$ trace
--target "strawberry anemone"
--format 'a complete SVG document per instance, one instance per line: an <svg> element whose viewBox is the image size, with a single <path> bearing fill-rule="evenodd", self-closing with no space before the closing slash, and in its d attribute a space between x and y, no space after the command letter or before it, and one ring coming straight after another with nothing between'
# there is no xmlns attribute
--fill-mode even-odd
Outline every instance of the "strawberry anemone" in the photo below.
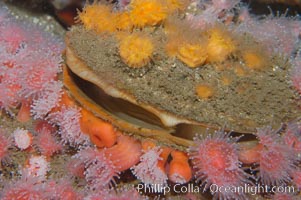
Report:
<svg viewBox="0 0 301 200"><path fill-rule="evenodd" d="M237 139L231 138L228 134L221 130L205 137L198 134L194 139L194 145L188 149L190 158L192 161L193 167L195 171L195 177L198 182L201 182L201 185L204 186L204 191L210 188L211 194L212 192L214 198L219 199L239 199L245 195L242 193L228 192L224 190L225 188L242 186L244 184L249 182L248 179L249 176L245 173L241 167L241 164L238 158L237 147L235 143ZM218 188L211 188L216 187Z"/></svg>

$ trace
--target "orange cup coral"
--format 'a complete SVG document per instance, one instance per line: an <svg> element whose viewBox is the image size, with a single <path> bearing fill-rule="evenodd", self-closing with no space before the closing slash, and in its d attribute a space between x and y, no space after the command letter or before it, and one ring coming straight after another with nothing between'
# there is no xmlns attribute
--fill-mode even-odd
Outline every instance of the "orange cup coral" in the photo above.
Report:
<svg viewBox="0 0 301 200"><path fill-rule="evenodd" d="M116 28L119 30L130 30L133 26L133 24L131 20L130 13L128 12L120 12L116 13Z"/></svg>
<svg viewBox="0 0 301 200"><path fill-rule="evenodd" d="M138 68L145 66L150 60L153 52L154 50L154 46L150 38L141 34L131 34L121 38L121 39L119 47L120 55L122 59L128 66Z"/></svg>
<svg viewBox="0 0 301 200"><path fill-rule="evenodd" d="M248 50L243 52L243 58L246 65L248 67L255 70L259 70L263 69L267 66L268 62L266 61L266 57L269 57L261 54L263 53L253 50Z"/></svg>
<svg viewBox="0 0 301 200"><path fill-rule="evenodd" d="M95 4L85 6L83 12L79 13L78 17L81 22L82 22L86 29L93 29L99 33L108 32L114 32L116 29L116 23L111 23L116 20L116 15L112 12L112 8L109 6L104 4L100 4L94 3Z"/></svg>
<svg viewBox="0 0 301 200"><path fill-rule="evenodd" d="M200 32L192 28L190 24L177 19L169 18L166 22L164 28L165 33L168 39L165 46L165 50L168 56L173 57L177 57L188 66L194 68L203 65L206 61L208 56L206 48L207 46L207 38L203 36Z"/></svg>
<svg viewBox="0 0 301 200"><path fill-rule="evenodd" d="M134 25L138 27L143 27L147 25L153 26L161 22L166 19L168 13L167 12L166 5L164 1L162 0L133 0L130 5L131 11L130 10L131 19Z"/></svg>
<svg viewBox="0 0 301 200"><path fill-rule="evenodd" d="M168 11L172 12L178 10L185 10L183 9L187 8L188 3L189 5L189 0L166 0L167 7Z"/></svg>
<svg viewBox="0 0 301 200"><path fill-rule="evenodd" d="M186 64L190 67L194 68L204 64L207 58L207 53L205 47L201 45L197 44L190 44L186 43L188 44L184 44L178 48L178 50L177 57Z"/></svg>
<svg viewBox="0 0 301 200"><path fill-rule="evenodd" d="M201 84L197 86L196 89L197 96L201 98L202 99L208 99L214 95L214 89L210 86Z"/></svg>
<svg viewBox="0 0 301 200"><path fill-rule="evenodd" d="M221 62L225 60L229 55L235 51L236 47L235 48L235 43L230 34L230 33L218 27L214 28L209 31L209 39L207 48L208 54L208 62Z"/></svg>

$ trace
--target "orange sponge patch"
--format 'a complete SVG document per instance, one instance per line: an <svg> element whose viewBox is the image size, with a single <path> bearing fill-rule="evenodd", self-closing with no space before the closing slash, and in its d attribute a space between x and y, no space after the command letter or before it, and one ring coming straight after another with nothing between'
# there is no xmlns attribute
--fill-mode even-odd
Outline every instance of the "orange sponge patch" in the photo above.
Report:
<svg viewBox="0 0 301 200"><path fill-rule="evenodd" d="M154 51L154 47L152 42L150 38L146 36L139 34L131 34L121 38L119 49L121 58L128 66L137 68L145 66L150 60L153 52Z"/></svg>

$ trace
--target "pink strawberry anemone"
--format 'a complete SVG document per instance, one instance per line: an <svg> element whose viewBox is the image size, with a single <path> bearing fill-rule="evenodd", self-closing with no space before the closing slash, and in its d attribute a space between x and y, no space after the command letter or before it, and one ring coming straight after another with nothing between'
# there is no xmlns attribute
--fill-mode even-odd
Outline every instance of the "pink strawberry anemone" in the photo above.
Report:
<svg viewBox="0 0 301 200"><path fill-rule="evenodd" d="M220 199L242 198L245 195L242 193L233 193L224 191L225 188L230 187L238 187L250 182L248 180L248 176L241 168L241 164L238 158L238 148L235 143L237 139L233 138L230 138L229 134L225 133L225 132L221 130L214 132L216 133L206 136L207 137L198 135L194 139L195 145L189 148L189 155L195 170L195 179L199 182L204 186L204 191L210 188L210 192L212 187L213 186L222 189L215 192L213 194L215 198Z"/></svg>
<svg viewBox="0 0 301 200"><path fill-rule="evenodd" d="M258 177L263 184L270 185L281 185L291 181L291 176L295 170L298 159L297 155L293 148L285 143L282 137L275 131L270 128L272 127L266 127L264 128L258 129L257 136L259 139L259 145L262 146L259 156L259 168Z"/></svg>

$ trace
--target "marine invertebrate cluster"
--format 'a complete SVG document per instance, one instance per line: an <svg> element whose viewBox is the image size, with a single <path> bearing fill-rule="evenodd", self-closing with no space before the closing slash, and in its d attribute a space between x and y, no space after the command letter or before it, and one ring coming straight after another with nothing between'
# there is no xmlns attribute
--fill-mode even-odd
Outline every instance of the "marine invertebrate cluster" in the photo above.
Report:
<svg viewBox="0 0 301 200"><path fill-rule="evenodd" d="M45 88L41 93L38 98L33 99L31 104L31 108L30 110L35 119L41 119L45 117L53 108L57 107L58 104L62 95L62 82L60 81L53 81L46 83Z"/></svg>
<svg viewBox="0 0 301 200"><path fill-rule="evenodd" d="M221 188L234 187L241 187L245 184L258 183L277 186L293 184L300 189L300 126L299 122L286 124L284 130L276 131L269 127L258 129L252 148L239 143L239 139L221 129L212 134L200 132L190 144L188 150L175 146L166 146L153 140L149 141L124 133L105 120L101 119L85 108L81 108L70 96L59 79L62 45L57 39L30 25L25 25L17 21L4 10L0 8L0 30L5 29L17 32L11 36L8 31L0 31L0 87L2 94L0 98L0 107L10 113L3 117L3 126L7 123L12 126L16 126L10 121L18 120L18 129L0 131L0 160L3 161L11 153L13 162L20 157L19 163L20 171L13 171L13 181L0 177L0 184L5 181L9 182L0 193L0 199L146 199L135 188L115 190L117 184L131 184L133 179L137 179L146 186L161 185L161 190L156 192L162 195L164 187L179 186L186 186L192 183L202 187L205 192L213 185ZM177 65L184 66L183 70L191 71L210 66L214 69L234 73L228 77L226 72L219 81L228 89L244 93L248 85L236 88L230 87L233 79L242 79L252 73L259 73L271 65L269 56L281 54L285 59L293 52L299 30L299 20L288 21L282 16L277 18L269 17L262 21L246 15L237 22L233 19L235 11L241 9L238 0L210 1L199 1L198 5L204 9L200 14L181 14L187 4L186 0L134 0L130 2L120 2L116 8L111 5L98 3L88 4L78 17L86 29L97 32L101 40L112 40L114 44L113 52L119 66L127 70L136 70L143 73L156 64L163 74L166 68L150 61L157 59L172 61ZM212 83L199 82L193 92L197 101L210 101L219 93ZM243 199L248 198L245 193L220 191L212 193L214 199ZM300 76L299 54L295 58L291 58L294 68L292 75L293 84L300 93ZM271 26L281 31L257 38L264 30L249 30L260 25ZM286 22L297 31L290 34L281 26ZM194 76L182 76L181 80L188 79L203 80L202 75L198 74ZM70 163L63 169L55 169L57 163ZM282 37L291 36L286 47ZM258 43L248 48L249 41ZM277 34L277 42L269 40ZM29 28L35 31L33 35L28 33ZM252 124L241 119L240 123ZM249 35L246 40L242 35ZM264 46L263 51L256 51ZM4 168L11 165L0 165ZM245 166L253 166L245 170ZM281 195L275 193L274 198ZM9 132L14 142L8 136Z"/></svg>
<svg viewBox="0 0 301 200"><path fill-rule="evenodd" d="M78 108L74 107L63 107L60 111L52 113L48 116L48 120L53 124L56 125L56 124L60 126L59 132L61 136L64 143L68 143L73 146L84 145L89 141L88 136L83 133L82 133L80 125L81 114Z"/></svg>
<svg viewBox="0 0 301 200"><path fill-rule="evenodd" d="M286 64L274 60L278 58L297 60L298 56L294 59L290 57L294 50L299 40L296 35L300 27L300 22L295 19L289 19L283 16L268 16L258 19L250 14L247 7L237 0L213 1L201 1L195 2L189 6L197 11L185 10L185 14L181 13L181 6L175 6L185 2L173 2L178 13L170 10L168 5L173 1L163 1L154 0L134 1L125 4L121 9L107 6L111 11L112 23L115 27L113 31L105 31L97 35L102 42L96 44L104 44L115 53L108 58L117 63L111 73L129 72L129 81L120 81L115 85L131 84L137 79L142 80L152 87L165 87L164 83L152 85L152 80L147 78L146 74L154 68L162 73L180 68L179 73L184 73L180 80L193 80L194 88L194 101L207 102L227 97L218 95L221 90L234 91L238 94L247 96L253 86L260 88L257 82L247 81L253 76L261 76L263 72L272 75L280 68L287 68ZM156 183L168 186L168 181L183 184L190 181L191 175L189 161L192 165L195 179L206 190L213 185L221 187L240 187L246 184L260 183L268 185L278 185L292 183L292 177L298 162L294 148L298 148L299 139L293 139L289 148L285 147L284 136L271 130L258 129L257 138L252 147L237 144L239 139L231 138L230 134L219 131L209 136L197 136L188 151L188 156L183 152L175 150L168 151L168 159L162 155L164 147L153 145L148 146L142 143L142 156L136 165L131 168L132 172L143 184L150 185ZM238 104L234 109L238 116L230 119L245 125L258 126L250 118L250 113L242 114ZM223 190L213 194L215 199L241 199L246 198L246 193L228 193ZM98 22L81 20L83 26L87 29L91 29L91 35L100 32L90 26ZM205 72L210 67L217 71L221 71L222 76L216 76ZM165 94L175 90L169 88L162 92L149 96L162 95L162 99L166 98ZM102 62L93 69L106 72L107 68L100 68L107 63ZM225 109L221 109L222 119L228 119L229 112ZM248 171L243 168L244 165L255 165L259 167ZM79 56L89 64L94 64L79 51ZM296 74L293 80L295 85L299 87L299 78ZM274 28L271 32L265 35L263 29L269 27ZM70 35L79 34L81 27L77 27ZM287 45L282 38L290 36ZM275 138L274 142L266 142L265 140L272 141L268 137ZM174 99L182 98L176 90L177 95ZM256 94L251 93L249 97L253 99ZM262 101L266 100L269 96L263 96ZM170 76L166 76L167 81L171 80ZM87 10L94 6L87 5ZM80 15L84 18L85 10ZM146 102L154 103L147 98ZM185 89L179 86L178 90ZM270 38L276 38L275 42Z"/></svg>
<svg viewBox="0 0 301 200"><path fill-rule="evenodd" d="M12 183L6 185L2 192L1 193L1 198L5 200L18 199L30 199L37 200L42 198L42 189L41 191L42 186L37 184L37 179L33 177L29 177L23 176L22 178Z"/></svg>
<svg viewBox="0 0 301 200"><path fill-rule="evenodd" d="M279 185L285 182L290 182L291 180L290 176L296 168L297 158L295 153L292 148L288 146L282 142L280 136L273 132L270 127L266 127L258 130L259 145L262 145L262 149L260 150L259 159L259 177L262 183L269 185Z"/></svg>
<svg viewBox="0 0 301 200"><path fill-rule="evenodd" d="M6 109L8 111L12 108L16 107L23 98L38 98L42 90L46 87L48 83L55 80L58 72L60 72L61 55L63 44L55 37L45 33L36 27L16 21L10 16L9 15L0 23L1 32L0 36L1 48L1 88L3 86L1 98L1 107ZM12 31L16 34L11 34Z"/></svg>
<svg viewBox="0 0 301 200"><path fill-rule="evenodd" d="M237 1L224 1L220 2L214 1L211 2L203 1L196 3L196 7L203 7L202 14L198 14L192 15L189 11L183 20L180 15L175 14L175 10L180 13L184 6L187 5L185 1L172 1L147 0L143 1L132 1L126 4L126 9L119 9L103 3L94 3L85 7L83 12L79 13L79 20L86 28L99 32L95 27L103 20L110 20L110 26L115 26L109 31L101 31L100 38L105 34L117 42L120 59L127 67L141 68L154 64L149 62L154 58L154 55L167 56L166 59L178 59L183 62L185 66L196 68L208 65L216 65L231 66L222 69L225 70L234 71L239 78L245 76L247 77L255 71L271 70L272 63L271 58L276 55L288 56L293 52L298 40L297 35L300 25L299 21L295 19L288 19L283 16L277 17L268 16L259 21L249 13L246 6ZM211 95L213 90L216 95L215 85L211 84L210 92L204 97L199 93L200 89L196 84L195 89L196 97L206 101ZM264 35L262 27L273 26L273 31ZM235 12L245 16L236 22L235 19ZM233 58L237 58L242 62L233 64ZM95 14L98 7L106 11ZM283 38L291 38L288 43L284 42ZM223 86L231 87L231 83L229 82ZM152 31L151 27L160 27ZM271 42L271 38L277 38L277 40ZM286 31L294 29L293 33ZM241 88L236 88L239 94ZM202 22L202 20L210 20L207 22ZM164 27L161 32L160 26ZM287 49L284 45L290 46ZM103 28L108 26L102 25ZM200 26L197 24L204 24ZM277 29L281 31L274 31Z"/></svg>
<svg viewBox="0 0 301 200"><path fill-rule="evenodd" d="M154 1L150 0L145 0L139 1L133 0L130 5L131 13L131 19L134 25L138 27L143 27L147 25L151 25L152 26L157 24L163 21L167 16L167 8L164 4L166 3L164 1L158 0Z"/></svg>
<svg viewBox="0 0 301 200"><path fill-rule="evenodd" d="M153 26L158 24L162 22L167 19L168 14L172 13L178 10L183 10L187 5L188 1L184 0L170 0L166 1L158 0L142 0L138 1L135 0L125 3L120 2L118 6L121 11L117 12L113 12L112 6L107 4L99 4L96 2L91 5L86 5L83 12L79 13L78 19L83 23L85 27L89 29L93 29L101 33L111 33L117 30L129 30L135 27L142 28L146 26ZM128 9L123 9L126 5Z"/></svg>
<svg viewBox="0 0 301 200"><path fill-rule="evenodd" d="M85 173L84 171L85 178L88 182L87 186L93 190L94 189L98 189L98 190L109 186L110 185L114 185L115 181L115 177L116 178L120 177L118 175L120 172L116 166L111 162L113 161L109 159L105 156L103 151L99 152L97 150L93 149L87 149L80 152L76 155L75 156L79 161L85 165Z"/></svg>
<svg viewBox="0 0 301 200"><path fill-rule="evenodd" d="M167 184L167 176L165 172L165 168L161 169L158 163L164 159L161 156L163 150L157 147L155 147L144 151L146 152L141 156L139 164L132 167L131 169L133 173L140 180L145 184L148 185L157 184L161 184L162 186Z"/></svg>
<svg viewBox="0 0 301 200"><path fill-rule="evenodd" d="M83 194L82 194L74 189L70 180L63 178L56 182L52 181L49 181L46 186L47 187L44 192L43 194L43 198L46 199L58 199L75 200L79 200L83 199Z"/></svg>

